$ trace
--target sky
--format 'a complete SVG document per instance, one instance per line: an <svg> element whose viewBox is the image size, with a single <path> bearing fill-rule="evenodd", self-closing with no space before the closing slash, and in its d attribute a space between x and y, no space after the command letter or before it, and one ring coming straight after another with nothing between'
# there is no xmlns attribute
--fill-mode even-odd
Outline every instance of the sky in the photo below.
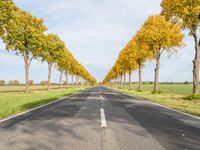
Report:
<svg viewBox="0 0 200 150"><path fill-rule="evenodd" d="M48 31L56 34L65 42L67 47L78 61L85 66L88 71L99 81L102 81L106 74L113 65L117 58L119 53L129 40L133 37L143 24L146 19L151 15L159 14L161 10L160 6L161 0L152 0L150 3L149 0L100 0L41 0L36 2L35 0L14 0L17 6L24 10L28 11L39 18L43 18L46 26L48 27ZM193 39L189 36L185 30L184 48L177 50L179 51L175 55L169 56L165 53L161 58L160 81L192 81L192 60L194 56ZM2 79L7 81L16 79L23 83L25 74L24 67L23 58L14 54L16 53L6 51L4 44L0 40L0 66L1 70L0 75L0 80ZM47 63L42 63L38 60L34 60L30 68L30 79L31 79L38 83L43 80L47 80ZM147 62L143 71L143 80L148 81L153 81L154 77L154 72L155 62ZM52 82L59 82L59 72L54 69L52 75ZM134 72L132 77L134 81L138 79L138 73Z"/></svg>

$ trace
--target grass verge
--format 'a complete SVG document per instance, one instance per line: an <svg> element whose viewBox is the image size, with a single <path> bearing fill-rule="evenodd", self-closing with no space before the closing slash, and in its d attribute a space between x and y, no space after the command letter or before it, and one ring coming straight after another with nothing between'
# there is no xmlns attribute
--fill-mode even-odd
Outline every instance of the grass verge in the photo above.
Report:
<svg viewBox="0 0 200 150"><path fill-rule="evenodd" d="M4 85L6 86L0 86L0 93L3 93L12 92L10 93L15 92L22 92L22 94L25 90L25 86L23 85L14 86L10 85L12 86L8 85ZM33 85L31 86L30 87L30 91L43 90L47 90L47 86L37 85ZM59 86L57 85L51 85L51 89L59 89ZM66 86L62 85L62 88L66 88Z"/></svg>
<svg viewBox="0 0 200 150"><path fill-rule="evenodd" d="M70 88L68 89L55 89L48 91L42 91L38 90L28 93L22 93L18 92L12 93L0 93L0 119L25 111L38 106L51 102L63 97L73 94L82 90L84 89L82 88Z"/></svg>
<svg viewBox="0 0 200 150"><path fill-rule="evenodd" d="M147 100L163 105L176 110L190 114L200 117L200 100L192 100L186 99L186 95L181 94L169 93L152 94L150 91L138 92L134 90L130 90L116 89L118 90L125 93L138 97L143 98L146 100Z"/></svg>

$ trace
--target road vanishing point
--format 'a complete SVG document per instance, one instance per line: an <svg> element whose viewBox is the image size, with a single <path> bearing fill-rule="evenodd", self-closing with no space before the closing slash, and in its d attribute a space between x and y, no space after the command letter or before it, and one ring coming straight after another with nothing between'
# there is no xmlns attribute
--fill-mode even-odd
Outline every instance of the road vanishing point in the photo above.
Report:
<svg viewBox="0 0 200 150"><path fill-rule="evenodd" d="M200 119L166 108L150 102L133 97L102 86L97 86L49 104L16 116L5 120L0 121L0 150L200 150Z"/></svg>

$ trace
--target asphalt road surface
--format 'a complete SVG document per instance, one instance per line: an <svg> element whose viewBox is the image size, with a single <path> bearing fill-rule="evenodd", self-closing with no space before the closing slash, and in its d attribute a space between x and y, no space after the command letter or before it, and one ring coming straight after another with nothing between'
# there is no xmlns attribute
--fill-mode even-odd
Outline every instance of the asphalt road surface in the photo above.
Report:
<svg viewBox="0 0 200 150"><path fill-rule="evenodd" d="M56 102L0 123L0 150L200 150L200 120L169 109L164 108L147 101L139 100L135 98L115 91L101 86L98 86Z"/></svg>

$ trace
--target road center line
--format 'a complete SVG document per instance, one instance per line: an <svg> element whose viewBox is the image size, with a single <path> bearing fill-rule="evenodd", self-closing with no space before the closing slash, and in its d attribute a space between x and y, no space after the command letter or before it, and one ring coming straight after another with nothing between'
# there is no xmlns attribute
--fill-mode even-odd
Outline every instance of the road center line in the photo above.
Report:
<svg viewBox="0 0 200 150"><path fill-rule="evenodd" d="M106 128L107 126L105 115L104 110L104 108L102 108L100 109L101 117L101 126L102 128Z"/></svg>
<svg viewBox="0 0 200 150"><path fill-rule="evenodd" d="M101 94L100 96L100 100L103 100L103 98Z"/></svg>

